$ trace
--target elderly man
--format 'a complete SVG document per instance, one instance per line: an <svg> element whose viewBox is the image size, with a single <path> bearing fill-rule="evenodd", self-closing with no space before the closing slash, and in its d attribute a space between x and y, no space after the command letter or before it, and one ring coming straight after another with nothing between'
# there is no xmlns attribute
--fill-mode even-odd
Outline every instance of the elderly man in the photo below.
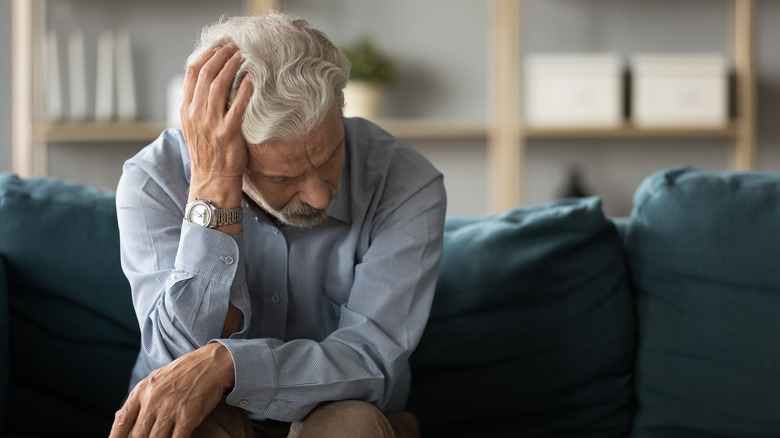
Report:
<svg viewBox="0 0 780 438"><path fill-rule="evenodd" d="M342 118L343 92L350 64L322 32L278 12L262 16L232 18L206 28L187 65L181 105L182 130L169 130L125 164L116 195L124 269L131 284L134 304L142 333L142 348L132 376L130 396L117 414L111 437L260 436L412 436L419 433L413 415L403 412L410 381L408 360L424 329L432 300L440 260L446 199L441 176L424 158L375 125L362 119Z"/></svg>

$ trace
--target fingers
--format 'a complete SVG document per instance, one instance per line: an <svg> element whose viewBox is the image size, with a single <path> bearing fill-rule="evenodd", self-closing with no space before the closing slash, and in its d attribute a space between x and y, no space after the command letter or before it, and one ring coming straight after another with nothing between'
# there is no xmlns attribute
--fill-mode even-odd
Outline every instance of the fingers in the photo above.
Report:
<svg viewBox="0 0 780 438"><path fill-rule="evenodd" d="M197 108L205 109L212 104L214 97L212 91L213 84L215 84L216 91L223 87L218 78L220 74L237 51L237 46L232 43L221 48L211 57L207 61L199 70L191 104ZM226 101L227 95L227 90L224 90L224 98ZM224 101L222 107L222 113L224 113Z"/></svg>
<svg viewBox="0 0 780 438"><path fill-rule="evenodd" d="M217 51L215 48L206 52L196 61L188 67L186 72L182 90L181 100L182 108L190 104L192 100L199 73L201 69L206 63Z"/></svg>
<svg viewBox="0 0 780 438"><path fill-rule="evenodd" d="M198 425L193 425L192 421L183 421L181 422L177 422L170 436L172 438L189 438L197 426Z"/></svg>
<svg viewBox="0 0 780 438"><path fill-rule="evenodd" d="M229 129L240 129L243 122L243 117L244 115L253 91L253 85L251 74L247 74L243 79L240 85L229 111L228 111L226 121Z"/></svg>
<svg viewBox="0 0 780 438"><path fill-rule="evenodd" d="M131 396L120 410L116 412L115 419L110 432L109 438L127 438L132 430L140 410L140 404L134 401L131 394Z"/></svg>
<svg viewBox="0 0 780 438"><path fill-rule="evenodd" d="M157 419L154 424L149 433L148 436L150 438L166 438L171 436L171 430L174 426L173 422L166 418ZM139 435L139 436L146 437L147 435Z"/></svg>
<svg viewBox="0 0 780 438"><path fill-rule="evenodd" d="M133 437L140 437L144 438L148 437L152 437L151 433L153 429L158 429L160 426L155 412L147 408L138 417L132 431Z"/></svg>
<svg viewBox="0 0 780 438"><path fill-rule="evenodd" d="M214 116L224 116L226 103L237 73L243 61L241 53L237 50L227 61L210 85L208 106L210 111L212 111Z"/></svg>

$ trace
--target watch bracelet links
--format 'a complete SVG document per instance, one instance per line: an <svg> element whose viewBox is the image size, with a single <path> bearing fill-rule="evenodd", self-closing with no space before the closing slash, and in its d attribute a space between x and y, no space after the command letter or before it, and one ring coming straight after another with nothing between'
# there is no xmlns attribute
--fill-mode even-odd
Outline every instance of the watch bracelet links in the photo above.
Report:
<svg viewBox="0 0 780 438"><path fill-rule="evenodd" d="M239 223L243 220L243 209L240 207L237 208L225 209L215 209L216 222L216 226L229 225Z"/></svg>

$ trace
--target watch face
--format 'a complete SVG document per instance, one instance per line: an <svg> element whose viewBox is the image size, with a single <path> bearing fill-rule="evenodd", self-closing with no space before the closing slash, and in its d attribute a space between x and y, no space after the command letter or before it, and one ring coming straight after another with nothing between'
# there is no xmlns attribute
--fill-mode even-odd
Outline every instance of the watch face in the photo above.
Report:
<svg viewBox="0 0 780 438"><path fill-rule="evenodd" d="M211 213L207 205L203 203L195 203L190 210L189 221L202 226L207 226L211 221Z"/></svg>

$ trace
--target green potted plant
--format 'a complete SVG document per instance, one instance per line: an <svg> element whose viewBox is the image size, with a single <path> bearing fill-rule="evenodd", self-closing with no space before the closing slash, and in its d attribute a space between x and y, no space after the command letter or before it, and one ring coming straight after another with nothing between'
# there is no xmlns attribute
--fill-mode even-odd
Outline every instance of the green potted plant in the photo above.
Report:
<svg viewBox="0 0 780 438"><path fill-rule="evenodd" d="M373 40L368 37L363 37L354 44L341 48L351 63L350 78L345 89L345 117L357 116L375 120L378 114L382 98L388 86L395 81L397 73L394 60L380 51Z"/></svg>

